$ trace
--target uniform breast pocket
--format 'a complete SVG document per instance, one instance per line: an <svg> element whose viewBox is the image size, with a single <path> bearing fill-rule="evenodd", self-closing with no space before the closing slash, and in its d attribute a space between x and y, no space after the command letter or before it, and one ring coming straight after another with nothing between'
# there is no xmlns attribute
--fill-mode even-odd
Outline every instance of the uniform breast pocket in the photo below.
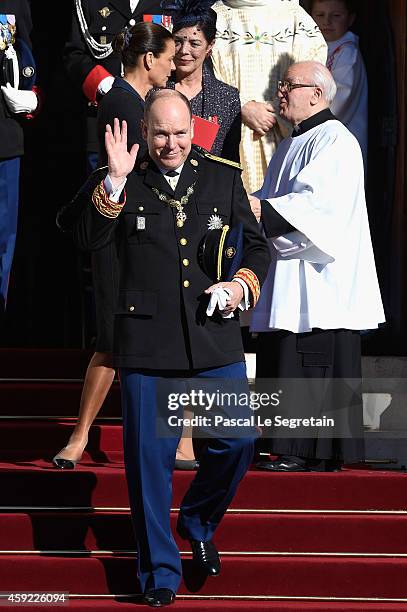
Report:
<svg viewBox="0 0 407 612"><path fill-rule="evenodd" d="M138 214L134 213L130 213L124 214L124 220L127 242L131 244L145 244L155 242L159 237L162 227L162 216L157 213L144 213L144 211Z"/></svg>
<svg viewBox="0 0 407 612"><path fill-rule="evenodd" d="M117 32L121 30L122 27L120 18L113 11L108 14L104 13L105 17L98 11L93 14L88 24L89 32L99 43L106 44L106 42L110 42Z"/></svg>
<svg viewBox="0 0 407 612"><path fill-rule="evenodd" d="M209 203L197 203L197 210L200 222L206 230L220 229L229 223L229 213L223 203L213 202Z"/></svg>

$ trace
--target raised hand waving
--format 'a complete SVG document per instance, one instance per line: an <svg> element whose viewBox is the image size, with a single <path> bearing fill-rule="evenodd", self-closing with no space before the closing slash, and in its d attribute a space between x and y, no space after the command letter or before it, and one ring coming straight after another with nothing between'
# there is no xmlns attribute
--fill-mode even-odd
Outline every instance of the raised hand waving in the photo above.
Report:
<svg viewBox="0 0 407 612"><path fill-rule="evenodd" d="M109 124L106 125L105 140L105 145L108 158L109 175L112 181L114 187L118 186L127 176L133 170L139 148L139 144L134 144L129 153L127 149L127 122L123 120L120 128L119 118L114 119L113 131Z"/></svg>

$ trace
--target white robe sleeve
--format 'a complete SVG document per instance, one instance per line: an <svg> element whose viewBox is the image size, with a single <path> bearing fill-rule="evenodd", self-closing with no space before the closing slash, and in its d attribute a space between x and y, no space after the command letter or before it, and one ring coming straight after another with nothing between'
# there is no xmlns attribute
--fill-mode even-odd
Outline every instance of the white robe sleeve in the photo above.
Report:
<svg viewBox="0 0 407 612"><path fill-rule="evenodd" d="M348 138L343 139L332 131L323 135L314 143L310 161L305 160L297 173L290 182L289 194L269 199L264 197L276 211L290 223L297 231L273 239L273 244L282 257L298 258L317 263L329 263L335 260L337 256L346 246L346 231L347 225L352 216L354 198L350 198L345 185L363 180L363 175L359 176L362 167L357 145L350 147ZM342 155L355 156L353 166L356 177L343 177L341 159Z"/></svg>
<svg viewBox="0 0 407 612"><path fill-rule="evenodd" d="M355 87L355 67L358 55L358 51L356 47L347 43L340 51L335 65L332 70L332 74L337 86L337 93L330 107L334 115L346 125L349 121L348 116L355 103L352 99L352 95Z"/></svg>

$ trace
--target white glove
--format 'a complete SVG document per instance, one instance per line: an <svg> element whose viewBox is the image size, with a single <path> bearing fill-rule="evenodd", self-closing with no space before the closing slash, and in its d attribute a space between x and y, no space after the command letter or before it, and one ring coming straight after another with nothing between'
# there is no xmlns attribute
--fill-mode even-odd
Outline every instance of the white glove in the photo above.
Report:
<svg viewBox="0 0 407 612"><path fill-rule="evenodd" d="M99 83L98 88L98 93L102 95L105 95L111 88L115 79L114 78L113 76L109 76L107 77L106 77Z"/></svg>
<svg viewBox="0 0 407 612"><path fill-rule="evenodd" d="M206 312L207 316L212 316L217 306L223 318L229 318L233 317L233 312L228 314L222 314L222 312L226 306L229 299L231 295L230 291L221 287L217 287L213 292L210 299Z"/></svg>
<svg viewBox="0 0 407 612"><path fill-rule="evenodd" d="M12 87L9 82L6 86L1 86L2 93L9 109L13 113L31 113L38 107L38 99L36 95L33 91L25 90L20 90Z"/></svg>

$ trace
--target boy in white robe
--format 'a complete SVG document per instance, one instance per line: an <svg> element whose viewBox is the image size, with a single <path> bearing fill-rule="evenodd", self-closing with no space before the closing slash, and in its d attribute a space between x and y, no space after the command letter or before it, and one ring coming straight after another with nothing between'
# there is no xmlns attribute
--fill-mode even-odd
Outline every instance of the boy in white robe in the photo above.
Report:
<svg viewBox="0 0 407 612"><path fill-rule="evenodd" d="M253 317L251 331L261 332L257 360L257 377L265 378L330 379L359 379L361 375L360 330L375 328L385 320L375 266L365 202L363 160L358 142L345 126L328 110L336 92L335 82L327 68L316 62L301 62L293 65L287 70L284 81L279 83L280 115L294 127L293 134L280 144L270 164L262 189L250 199L253 212L262 224L270 243L272 263ZM277 461L262 462L259 467L275 471L299 471L337 468L343 461L349 463L363 459L363 441L350 437L346 439L317 438L304 439L273 439L270 451L281 456ZM347 415L351 432L363 432L361 395Z"/></svg>
<svg viewBox="0 0 407 612"><path fill-rule="evenodd" d="M331 71L337 86L337 93L330 107L335 116L354 134L360 144L366 169L367 159L368 133L368 86L366 70L362 56L359 49L359 41L358 36L349 30L355 19L354 3L350 0L314 0L311 4L310 10L313 18L319 26L328 46L327 68Z"/></svg>

